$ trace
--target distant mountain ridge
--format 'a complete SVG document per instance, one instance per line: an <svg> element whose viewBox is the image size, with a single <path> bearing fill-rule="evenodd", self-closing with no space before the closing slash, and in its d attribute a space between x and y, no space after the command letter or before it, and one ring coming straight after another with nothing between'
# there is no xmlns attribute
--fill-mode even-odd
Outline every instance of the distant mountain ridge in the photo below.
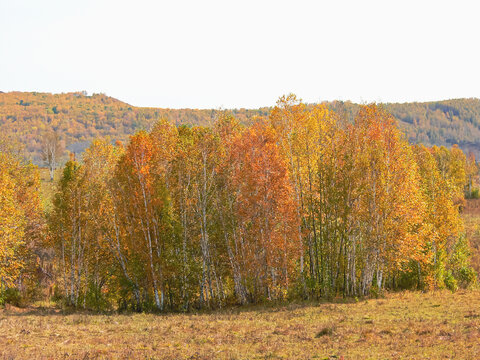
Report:
<svg viewBox="0 0 480 360"><path fill-rule="evenodd" d="M41 147L42 137L46 131L52 129L57 131L69 151L80 152L96 137L110 136L114 140L127 141L129 135L140 129L149 129L158 119L167 118L176 124L210 125L221 110L145 108L133 106L103 94L88 95L84 92L56 94L33 92L0 92L0 129L2 134L13 137L25 145L26 155L36 163L41 163ZM450 146L457 143L465 152L473 151L478 158L480 154L480 100L472 98L419 103L392 103L384 104L385 108L397 118L400 126L405 132L410 142L428 145L441 145ZM247 123L255 116L264 116L269 114L271 107L265 107L258 109L234 109L228 110L242 122ZM345 116L353 118L358 108L357 103L334 101L325 103L331 109Z"/></svg>

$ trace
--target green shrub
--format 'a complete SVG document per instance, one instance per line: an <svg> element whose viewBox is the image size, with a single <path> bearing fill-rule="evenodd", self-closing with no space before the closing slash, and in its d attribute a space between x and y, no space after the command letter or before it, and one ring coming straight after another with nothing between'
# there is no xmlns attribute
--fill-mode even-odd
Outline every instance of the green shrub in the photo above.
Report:
<svg viewBox="0 0 480 360"><path fill-rule="evenodd" d="M446 287L451 291L454 292L457 290L458 290L458 285L457 281L450 270L448 270L444 278L444 282Z"/></svg>
<svg viewBox="0 0 480 360"><path fill-rule="evenodd" d="M476 272L473 268L469 266L470 267L463 267L458 270L457 274L457 278L460 283L461 287L466 288L470 286L475 284L477 280L477 276Z"/></svg>
<svg viewBox="0 0 480 360"><path fill-rule="evenodd" d="M6 304L10 304L18 307L19 306L21 305L21 296L19 291L15 288L7 288L7 289L0 293L0 306L2 306Z"/></svg>
<svg viewBox="0 0 480 360"><path fill-rule="evenodd" d="M458 286L465 288L470 286L476 283L477 275L474 269L472 268L470 260L471 254L471 248L466 238L463 234L458 240L454 247L452 254L450 257L448 267L449 271L456 280Z"/></svg>
<svg viewBox="0 0 480 360"><path fill-rule="evenodd" d="M102 288L93 282L90 282L88 288L86 295L85 293L85 298L86 308L98 311L102 311L111 310L111 305L107 299L104 293L102 293Z"/></svg>
<svg viewBox="0 0 480 360"><path fill-rule="evenodd" d="M476 189L473 189L470 195L470 198L475 199L479 199L480 197L479 189L478 188L474 188Z"/></svg>
<svg viewBox="0 0 480 360"><path fill-rule="evenodd" d="M396 276L395 281L394 288L401 290L419 290L423 289L425 285L423 282L424 272L420 267L419 262L411 260L409 263L402 267Z"/></svg>

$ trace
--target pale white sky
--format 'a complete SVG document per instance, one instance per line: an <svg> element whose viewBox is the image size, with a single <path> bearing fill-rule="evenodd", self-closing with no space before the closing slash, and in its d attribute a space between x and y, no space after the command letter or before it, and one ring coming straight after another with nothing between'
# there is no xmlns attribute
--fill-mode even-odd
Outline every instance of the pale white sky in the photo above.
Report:
<svg viewBox="0 0 480 360"><path fill-rule="evenodd" d="M59 92L79 91L102 92L137 106L209 108L256 107L273 105L278 97L292 91L307 102L337 99L359 101L420 101L464 97L480 97L480 7L477 1L424 1L420 0L388 1L326 1L198 0L192 1L100 0L0 0L0 90Z"/></svg>

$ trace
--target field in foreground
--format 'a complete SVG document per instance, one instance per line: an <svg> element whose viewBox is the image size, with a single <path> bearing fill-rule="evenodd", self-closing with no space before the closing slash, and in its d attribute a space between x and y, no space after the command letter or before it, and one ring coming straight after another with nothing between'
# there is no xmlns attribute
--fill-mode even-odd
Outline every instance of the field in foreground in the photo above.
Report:
<svg viewBox="0 0 480 360"><path fill-rule="evenodd" d="M438 359L442 358L461 359L480 359L480 291L461 291L454 293L443 291L430 293L410 292L391 294L384 298L348 303L291 304L284 307L257 307L222 310L210 313L157 315L147 314L120 315L64 314L59 310L25 309L12 309L0 310L0 353L3 358L58 358L101 359L105 358L176 359L356 359L396 359L407 358Z"/></svg>

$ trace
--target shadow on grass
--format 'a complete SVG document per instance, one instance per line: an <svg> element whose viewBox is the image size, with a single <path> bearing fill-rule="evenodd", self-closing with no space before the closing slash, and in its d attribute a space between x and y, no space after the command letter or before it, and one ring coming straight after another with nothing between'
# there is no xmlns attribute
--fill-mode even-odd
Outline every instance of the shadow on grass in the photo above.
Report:
<svg viewBox="0 0 480 360"><path fill-rule="evenodd" d="M50 307L47 308L43 307L24 307L26 308L8 307L10 308L0 309L0 315L9 316L23 317L30 316L57 316L80 315L90 316L107 315L120 315L122 314L114 311L104 312L100 312L89 310L78 309L72 308Z"/></svg>
<svg viewBox="0 0 480 360"><path fill-rule="evenodd" d="M275 301L266 303L239 305L232 305L217 309L205 309L197 310L193 313L198 314L236 314L252 312L261 313L272 313L286 311L290 311L304 308L328 306L328 305L353 304L363 301L369 300L371 298L362 298L362 299L347 297L349 298L318 299L320 300L296 300L288 302L289 301Z"/></svg>
<svg viewBox="0 0 480 360"><path fill-rule="evenodd" d="M29 307L21 308L10 306L4 309L0 309L0 315L24 317L25 316L67 316L72 315L95 316L114 316L123 315L128 316L138 314L145 314L156 315L160 317L179 314L186 315L232 315L246 313L273 313L287 311L291 311L304 308L325 306L328 310L332 310L327 307L331 305L352 304L369 300L374 298L365 297L360 299L349 297L347 298L338 298L328 299L310 300L276 301L265 303L238 305L233 304L222 307L215 308L193 309L189 311L167 310L160 312L151 312L117 311L113 310L109 311L99 311L58 306L50 307Z"/></svg>

